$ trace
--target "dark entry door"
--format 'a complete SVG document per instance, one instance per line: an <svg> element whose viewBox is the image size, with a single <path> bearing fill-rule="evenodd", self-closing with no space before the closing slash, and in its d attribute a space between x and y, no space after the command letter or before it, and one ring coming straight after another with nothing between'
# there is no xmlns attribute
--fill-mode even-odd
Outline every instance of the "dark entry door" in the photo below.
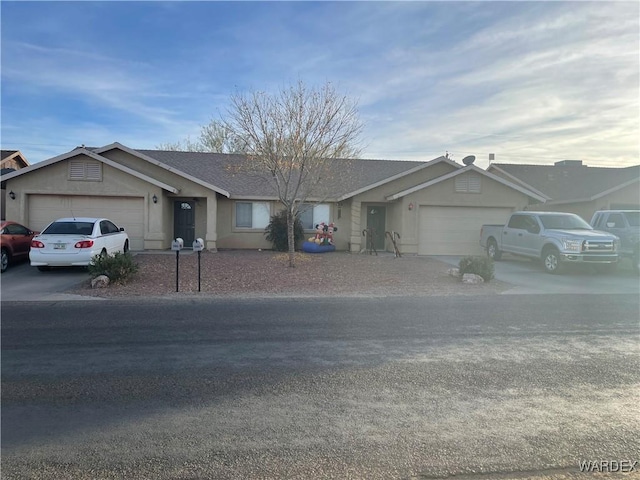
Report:
<svg viewBox="0 0 640 480"><path fill-rule="evenodd" d="M373 233L374 245L376 250L384 250L385 246L386 207L374 206L369 206L367 209L367 229Z"/></svg>
<svg viewBox="0 0 640 480"><path fill-rule="evenodd" d="M195 239L195 203L192 201L174 201L174 238L183 238L185 247L191 247L193 242Z"/></svg>

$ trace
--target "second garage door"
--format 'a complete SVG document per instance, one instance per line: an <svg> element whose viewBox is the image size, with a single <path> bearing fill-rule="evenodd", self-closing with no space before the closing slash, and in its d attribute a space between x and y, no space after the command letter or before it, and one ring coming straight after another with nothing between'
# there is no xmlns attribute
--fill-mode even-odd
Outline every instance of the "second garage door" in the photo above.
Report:
<svg viewBox="0 0 640 480"><path fill-rule="evenodd" d="M483 251L479 244L480 229L483 224L504 224L513 210L509 208L465 207L437 207L421 206L419 213L419 239L418 254L423 255L482 255Z"/></svg>
<svg viewBox="0 0 640 480"><path fill-rule="evenodd" d="M51 222L59 218L75 216L80 217L102 217L110 219L118 226L124 228L129 237L131 250L142 250L144 246L144 203L142 197L115 197L60 195L30 195L28 200L29 222L29 227L40 231Z"/></svg>

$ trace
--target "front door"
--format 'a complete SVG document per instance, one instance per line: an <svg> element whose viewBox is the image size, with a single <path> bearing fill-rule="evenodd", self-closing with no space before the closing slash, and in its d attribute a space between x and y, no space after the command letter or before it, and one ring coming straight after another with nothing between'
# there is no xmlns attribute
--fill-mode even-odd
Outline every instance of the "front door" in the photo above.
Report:
<svg viewBox="0 0 640 480"><path fill-rule="evenodd" d="M367 235L371 234L373 239L373 244L376 250L384 250L385 246L386 211L386 207L374 206L367 206ZM364 246L368 248L368 243Z"/></svg>
<svg viewBox="0 0 640 480"><path fill-rule="evenodd" d="M174 201L174 238L183 238L185 247L191 247L193 242L195 239L195 203L192 201Z"/></svg>

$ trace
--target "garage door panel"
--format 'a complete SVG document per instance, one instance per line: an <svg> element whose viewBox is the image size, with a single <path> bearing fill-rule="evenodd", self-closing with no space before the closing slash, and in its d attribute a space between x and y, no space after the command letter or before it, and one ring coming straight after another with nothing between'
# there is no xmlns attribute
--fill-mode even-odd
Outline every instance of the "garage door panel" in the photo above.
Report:
<svg viewBox="0 0 640 480"><path fill-rule="evenodd" d="M483 224L494 223L505 223L512 211L512 208L484 207L437 207L421 206L419 213L419 242L418 253L422 255L480 255L484 253L479 244L480 229Z"/></svg>
<svg viewBox="0 0 640 480"><path fill-rule="evenodd" d="M29 195L29 226L37 230L41 230L54 220L64 217L102 217L110 219L120 227L124 228L130 238L130 246L132 250L142 250L144 246L144 202L142 198L134 197L100 197L64 195Z"/></svg>

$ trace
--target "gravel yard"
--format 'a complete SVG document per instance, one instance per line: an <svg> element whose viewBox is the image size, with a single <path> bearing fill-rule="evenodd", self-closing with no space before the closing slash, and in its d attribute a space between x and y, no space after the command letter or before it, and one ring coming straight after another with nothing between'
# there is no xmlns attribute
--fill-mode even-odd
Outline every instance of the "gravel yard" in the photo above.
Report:
<svg viewBox="0 0 640 480"><path fill-rule="evenodd" d="M176 293L176 257L173 252L137 253L134 258L140 268L135 277L125 285L113 285L100 289L91 289L89 281L71 293L103 297L183 295L188 294L208 296L381 296L478 295L492 295L506 290L509 286L495 280L483 285L467 285L448 275L449 265L427 257L405 256L397 258L391 254L385 253L374 255L337 252L318 254L296 253L296 268L288 267L288 254L269 251L232 250L234 251L201 252L201 291L198 293L198 255L188 250L180 254L179 275L179 293Z"/></svg>

